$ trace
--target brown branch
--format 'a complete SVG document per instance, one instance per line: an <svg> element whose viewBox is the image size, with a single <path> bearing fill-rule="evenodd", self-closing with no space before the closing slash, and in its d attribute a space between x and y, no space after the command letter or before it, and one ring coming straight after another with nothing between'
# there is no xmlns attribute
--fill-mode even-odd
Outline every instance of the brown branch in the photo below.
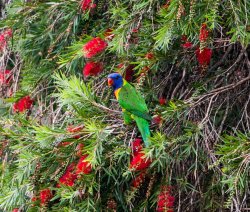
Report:
<svg viewBox="0 0 250 212"><path fill-rule="evenodd" d="M175 88L172 93L171 98L172 100L183 82L186 75L186 68L184 68L183 71L181 80L180 80Z"/></svg>
<svg viewBox="0 0 250 212"><path fill-rule="evenodd" d="M215 94L217 95L226 91L227 91L231 90L244 83L250 80L250 74L249 76L236 83L233 83L219 88L215 89L208 93L198 97L195 97L185 102L186 103L188 103L186 104L193 102L191 101L198 100L192 104L193 106L198 104L204 99L207 97L208 97Z"/></svg>
<svg viewBox="0 0 250 212"><path fill-rule="evenodd" d="M93 105L99 108L111 113L122 114L122 112L120 111L113 110L106 107L100 104L95 102L91 102Z"/></svg>
<svg viewBox="0 0 250 212"><path fill-rule="evenodd" d="M233 45L230 45L227 49L225 53L221 59L215 64L210 68L208 72L212 71L212 70L217 68L218 67L222 64L223 64L233 47Z"/></svg>

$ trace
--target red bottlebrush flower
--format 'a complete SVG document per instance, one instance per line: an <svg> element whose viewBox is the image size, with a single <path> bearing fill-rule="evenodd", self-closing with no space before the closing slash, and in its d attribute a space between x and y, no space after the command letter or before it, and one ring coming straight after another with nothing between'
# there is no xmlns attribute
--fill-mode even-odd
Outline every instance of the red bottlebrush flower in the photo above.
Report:
<svg viewBox="0 0 250 212"><path fill-rule="evenodd" d="M107 204L107 210L105 211L117 211L117 204L115 200L113 199L108 199Z"/></svg>
<svg viewBox="0 0 250 212"><path fill-rule="evenodd" d="M110 42L114 37L115 36L112 32L114 31L110 28L108 28L104 33L105 39L109 40Z"/></svg>
<svg viewBox="0 0 250 212"><path fill-rule="evenodd" d="M73 133L79 132L85 127L81 126L68 126L67 129L68 132ZM79 135L76 135L72 138L78 139L82 136Z"/></svg>
<svg viewBox="0 0 250 212"><path fill-rule="evenodd" d="M124 65L125 64L121 63L117 65L117 68L120 69L124 67Z"/></svg>
<svg viewBox="0 0 250 212"><path fill-rule="evenodd" d="M81 9L84 11L91 9L94 9L96 6L97 5L93 3L93 0L82 0L81 3Z"/></svg>
<svg viewBox="0 0 250 212"><path fill-rule="evenodd" d="M44 189L40 191L40 195L41 205L45 205L46 204L52 199L53 195L50 189Z"/></svg>
<svg viewBox="0 0 250 212"><path fill-rule="evenodd" d="M162 8L167 9L168 9L168 8L170 4L170 0L166 0L166 2L162 7Z"/></svg>
<svg viewBox="0 0 250 212"><path fill-rule="evenodd" d="M186 43L182 44L182 47L186 49L192 48L192 44L193 45L191 42L187 41Z"/></svg>
<svg viewBox="0 0 250 212"><path fill-rule="evenodd" d="M92 167L89 161L85 161L85 159L89 156L86 154L84 155L80 158L76 168L76 173L77 175L82 174L87 174L91 173L92 169Z"/></svg>
<svg viewBox="0 0 250 212"><path fill-rule="evenodd" d="M34 195L31 199L32 202L35 202L39 200L39 198L35 196Z"/></svg>
<svg viewBox="0 0 250 212"><path fill-rule="evenodd" d="M159 104L161 105L165 105L166 103L166 98L161 97L160 99L159 97Z"/></svg>
<svg viewBox="0 0 250 212"><path fill-rule="evenodd" d="M3 51L5 48L7 44L4 34L0 34L0 51Z"/></svg>
<svg viewBox="0 0 250 212"><path fill-rule="evenodd" d="M138 28L133 28L132 31L134 33L138 33Z"/></svg>
<svg viewBox="0 0 250 212"><path fill-rule="evenodd" d="M58 145L59 147L63 147L67 146L71 144L71 142L63 142Z"/></svg>
<svg viewBox="0 0 250 212"><path fill-rule="evenodd" d="M133 179L132 183L133 187L138 188L140 187L143 182L145 178L146 173L147 172L143 171L134 179Z"/></svg>
<svg viewBox="0 0 250 212"><path fill-rule="evenodd" d="M7 38L7 39L11 37L12 37L12 29L9 28L5 30L4 33L5 38Z"/></svg>
<svg viewBox="0 0 250 212"><path fill-rule="evenodd" d="M14 212L19 212L19 208L15 208L11 211Z"/></svg>
<svg viewBox="0 0 250 212"><path fill-rule="evenodd" d="M195 51L196 55L198 61L201 66L208 66L210 63L211 58L212 54L212 50L208 48L204 48L201 52L200 49L198 49Z"/></svg>
<svg viewBox="0 0 250 212"><path fill-rule="evenodd" d="M67 131L71 133L73 133L81 131L83 128L83 126L79 125L81 126L73 126L71 125L67 127Z"/></svg>
<svg viewBox="0 0 250 212"><path fill-rule="evenodd" d="M102 72L103 68L102 64L98 62L87 62L83 70L83 73L84 77L92 76L96 76L97 75L101 72Z"/></svg>
<svg viewBox="0 0 250 212"><path fill-rule="evenodd" d="M60 177L59 181L60 183L70 187L74 186L74 182L77 178L77 176L74 172L75 166L75 164L73 163L69 165L66 170L64 174ZM60 187L60 185L59 183L57 187Z"/></svg>
<svg viewBox="0 0 250 212"><path fill-rule="evenodd" d="M6 70L2 72L0 72L0 84L7 85L9 84L12 79L11 72L10 70Z"/></svg>
<svg viewBox="0 0 250 212"><path fill-rule="evenodd" d="M24 112L26 110L30 109L33 103L33 100L30 99L30 96L26 96L20 99L19 100L18 102L14 103L13 108L14 112Z"/></svg>
<svg viewBox="0 0 250 212"><path fill-rule="evenodd" d="M126 68L125 73L125 77L124 77L126 81L131 82L133 80L134 72L133 67L134 69L134 65L130 65Z"/></svg>
<svg viewBox="0 0 250 212"><path fill-rule="evenodd" d="M152 124L154 124L161 125L163 120L161 116L160 115L156 115L154 116L153 116L152 120Z"/></svg>
<svg viewBox="0 0 250 212"><path fill-rule="evenodd" d="M141 170L143 170L149 167L152 161L150 159L146 159L145 156L146 155L142 152L140 152L135 155L134 156L131 161L130 164L130 169L135 169L136 171Z"/></svg>
<svg viewBox="0 0 250 212"><path fill-rule="evenodd" d="M142 139L138 138L136 138L133 142L131 146L132 150L134 156L138 154L142 149L143 148L142 143Z"/></svg>
<svg viewBox="0 0 250 212"><path fill-rule="evenodd" d="M186 42L187 42L187 36L186 35L182 35L181 40L181 41Z"/></svg>
<svg viewBox="0 0 250 212"><path fill-rule="evenodd" d="M94 38L88 42L83 46L83 53L85 58L91 58L105 50L107 46L107 43L102 39L98 37Z"/></svg>
<svg viewBox="0 0 250 212"><path fill-rule="evenodd" d="M159 199L158 204L159 207L165 207L163 206L169 207L167 208L173 207L175 198L174 197L169 195L169 193L161 193L158 198Z"/></svg>
<svg viewBox="0 0 250 212"><path fill-rule="evenodd" d="M157 211L162 212L164 211L168 212L172 212L173 210L174 202L175 198L172 196L171 195L171 187L167 186L163 186L163 192L162 190L158 197L157 207Z"/></svg>
<svg viewBox="0 0 250 212"><path fill-rule="evenodd" d="M7 41L12 35L12 30L10 29L5 30L1 35L0 33L0 51L3 51L7 45Z"/></svg>
<svg viewBox="0 0 250 212"><path fill-rule="evenodd" d="M209 35L209 30L208 32L207 26L204 22L201 27L200 32L199 38L200 42L205 42L207 39Z"/></svg>
<svg viewBox="0 0 250 212"><path fill-rule="evenodd" d="M154 54L152 52L148 52L145 56L146 59L151 60L154 58Z"/></svg>
<svg viewBox="0 0 250 212"><path fill-rule="evenodd" d="M84 147L84 144L81 143L77 145L76 150L76 154L78 157L82 157L83 155L82 151Z"/></svg>
<svg viewBox="0 0 250 212"><path fill-rule="evenodd" d="M146 73L151 69L147 66L146 66L142 68L141 72L144 73Z"/></svg>
<svg viewBox="0 0 250 212"><path fill-rule="evenodd" d="M37 196L34 196L31 198L31 202L33 202L32 207L33 207L38 203L39 199Z"/></svg>

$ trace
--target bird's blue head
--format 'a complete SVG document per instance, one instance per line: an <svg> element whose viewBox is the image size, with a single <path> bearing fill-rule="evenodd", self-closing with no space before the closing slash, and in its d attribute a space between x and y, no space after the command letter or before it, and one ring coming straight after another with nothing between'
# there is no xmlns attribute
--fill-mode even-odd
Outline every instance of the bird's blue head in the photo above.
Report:
<svg viewBox="0 0 250 212"><path fill-rule="evenodd" d="M113 87L114 90L116 90L122 87L123 83L123 79L121 75L118 73L111 73L113 74L109 74L108 77L108 85Z"/></svg>

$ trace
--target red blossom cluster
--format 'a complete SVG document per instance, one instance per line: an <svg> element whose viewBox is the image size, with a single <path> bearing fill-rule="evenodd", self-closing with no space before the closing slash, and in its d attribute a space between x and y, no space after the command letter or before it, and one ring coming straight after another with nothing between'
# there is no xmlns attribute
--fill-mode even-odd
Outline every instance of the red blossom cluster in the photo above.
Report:
<svg viewBox="0 0 250 212"><path fill-rule="evenodd" d="M188 41L187 40L187 36L186 35L182 35L181 37L181 41L184 42Z"/></svg>
<svg viewBox="0 0 250 212"><path fill-rule="evenodd" d="M39 200L39 197L35 196L34 195L31 199L32 202L35 202ZM35 206L35 204L32 204L32 206Z"/></svg>
<svg viewBox="0 0 250 212"><path fill-rule="evenodd" d="M186 43L182 44L182 47L186 49L192 48L193 44L191 42L187 41Z"/></svg>
<svg viewBox="0 0 250 212"><path fill-rule="evenodd" d="M187 36L186 35L182 35L181 41L184 42L182 45L183 48L187 49L192 48L193 44L187 40Z"/></svg>
<svg viewBox="0 0 250 212"><path fill-rule="evenodd" d="M146 59L150 60L154 59L154 54L152 52L148 52L145 56Z"/></svg>
<svg viewBox="0 0 250 212"><path fill-rule="evenodd" d="M67 131L71 133L73 133L81 131L83 128L83 126L79 125L81 126L74 126L70 125L67 127Z"/></svg>
<svg viewBox="0 0 250 212"><path fill-rule="evenodd" d="M91 173L92 169L92 167L89 161L86 161L86 158L89 156L86 154L81 157L80 158L78 163L76 167L76 174L79 175L83 174L87 174Z"/></svg>
<svg viewBox="0 0 250 212"><path fill-rule="evenodd" d="M157 207L157 211L160 212L173 212L174 201L175 199L171 194L171 187L169 186L163 186L162 190L158 197Z"/></svg>
<svg viewBox="0 0 250 212"><path fill-rule="evenodd" d="M207 66L211 63L210 62L212 55L212 50L209 48L205 48L201 50L199 48L195 51L197 59L200 65L203 66Z"/></svg>
<svg viewBox="0 0 250 212"><path fill-rule="evenodd" d="M84 145L80 143L80 144L77 145L76 150L76 154L78 157L82 157L82 151L84 147Z"/></svg>
<svg viewBox="0 0 250 212"><path fill-rule="evenodd" d="M92 9L94 9L96 6L97 5L93 3L93 0L82 0L81 3L81 7L82 11L86 11Z"/></svg>
<svg viewBox="0 0 250 212"><path fill-rule="evenodd" d="M140 172L140 174L134 179L133 179L132 183L133 187L138 188L139 188L145 179L146 173L147 172L144 171Z"/></svg>
<svg viewBox="0 0 250 212"><path fill-rule="evenodd" d="M84 77L93 76L95 76L102 72L103 68L103 67L102 63L98 62L92 62L90 61L89 63L88 61L83 69L83 73Z"/></svg>
<svg viewBox="0 0 250 212"><path fill-rule="evenodd" d="M133 155L135 155L139 153L143 148L142 144L140 143L142 143L142 139L138 138L136 138L133 142L131 146Z"/></svg>
<svg viewBox="0 0 250 212"><path fill-rule="evenodd" d="M77 126L73 126L71 125L67 127L67 131L71 133L76 133L81 131L84 127L81 125ZM81 137L78 133L76 136L75 134L73 138L78 139Z"/></svg>
<svg viewBox="0 0 250 212"><path fill-rule="evenodd" d="M109 28L104 32L104 35L106 40L111 41L114 37L115 35L111 32L113 32L113 29Z"/></svg>
<svg viewBox="0 0 250 212"><path fill-rule="evenodd" d="M117 65L117 68L120 69L124 68L125 65L122 63L121 63Z"/></svg>
<svg viewBox="0 0 250 212"><path fill-rule="evenodd" d="M19 212L19 208L15 208L11 211L14 212Z"/></svg>
<svg viewBox="0 0 250 212"><path fill-rule="evenodd" d="M132 82L134 78L134 73L135 75L134 68L135 66L133 64L129 64L126 68L126 69L125 69L125 64L123 63L121 63L117 65L117 68L119 73L123 73L122 69L123 71L124 69L126 70L124 72L124 79L129 82Z"/></svg>
<svg viewBox="0 0 250 212"><path fill-rule="evenodd" d="M133 157L130 163L130 169L141 170L145 169L149 167L152 161L148 159L145 158L145 154L142 152L139 153Z"/></svg>
<svg viewBox="0 0 250 212"><path fill-rule="evenodd" d="M130 31L133 33L138 33L139 32L139 28L134 28Z"/></svg>
<svg viewBox="0 0 250 212"><path fill-rule="evenodd" d="M172 0L166 0L166 3L161 7L164 9L168 9L169 6L171 2L170 1Z"/></svg>
<svg viewBox="0 0 250 212"><path fill-rule="evenodd" d="M4 47L5 48L7 44L7 42L3 34L0 34L0 52L3 51Z"/></svg>
<svg viewBox="0 0 250 212"><path fill-rule="evenodd" d="M207 29L207 25L204 23L203 23L200 29L200 31L199 38L200 42L206 42L209 35L209 30Z"/></svg>
<svg viewBox="0 0 250 212"><path fill-rule="evenodd" d="M156 115L152 117L152 124L156 124L160 126L162 125L163 120L161 115Z"/></svg>
<svg viewBox="0 0 250 212"><path fill-rule="evenodd" d="M13 32L12 34L12 29L9 28L5 30L3 34L4 34L4 35L8 40L11 36L12 38Z"/></svg>
<svg viewBox="0 0 250 212"><path fill-rule="evenodd" d="M141 71L142 73L146 73L151 69L147 66L144 66Z"/></svg>
<svg viewBox="0 0 250 212"><path fill-rule="evenodd" d="M33 103L33 100L29 97L31 96L25 96L18 100L19 101L13 104L13 108L14 112L23 112L31 108L31 107Z"/></svg>
<svg viewBox="0 0 250 212"><path fill-rule="evenodd" d="M60 177L59 182L64 185L72 187L73 185L74 187L74 182L77 178L77 175L74 173L75 165L74 163L71 163L67 168L64 174ZM57 187L60 187L60 184L58 184Z"/></svg>
<svg viewBox="0 0 250 212"><path fill-rule="evenodd" d="M46 189L44 189L40 191L40 197L41 205L45 205L51 200L53 196L52 191L48 188Z"/></svg>
<svg viewBox="0 0 250 212"><path fill-rule="evenodd" d="M3 85L8 85L13 78L12 79L11 71L9 70L3 70L5 71L1 71L0 74L0 84Z"/></svg>
<svg viewBox="0 0 250 212"><path fill-rule="evenodd" d="M82 152L84 145L82 144L78 144L76 150L77 151L76 154L80 158L77 164L73 163L70 164L67 168L63 175L59 178L59 184L57 184L57 187L60 187L60 183L61 184L72 187L73 185L74 187L74 183L77 178L78 177L83 174L87 174L91 173L92 169L92 167L89 161L85 161L88 156L87 154L83 155Z"/></svg>
<svg viewBox="0 0 250 212"><path fill-rule="evenodd" d="M69 145L73 142L63 142L59 144L58 147L64 147Z"/></svg>
<svg viewBox="0 0 250 212"><path fill-rule="evenodd" d="M95 56L105 50L107 46L107 43L102 39L98 37L92 39L83 46L83 53L85 58L91 58Z"/></svg>
<svg viewBox="0 0 250 212"><path fill-rule="evenodd" d="M7 29L2 33L0 35L0 51L3 51L3 48L4 50L7 44L8 39L11 37L12 37L12 31L11 29Z"/></svg>
<svg viewBox="0 0 250 212"><path fill-rule="evenodd" d="M135 171L143 170L149 167L152 162L150 159L145 158L145 153L142 152L142 147L143 149L141 142L143 141L140 139L135 139L135 140L132 145L132 149L133 153L130 163L130 169L137 170Z"/></svg>
<svg viewBox="0 0 250 212"><path fill-rule="evenodd" d="M161 105L165 105L167 101L166 98L160 97L159 100L159 104Z"/></svg>
<svg viewBox="0 0 250 212"><path fill-rule="evenodd" d="M125 76L124 77L126 81L131 82L133 80L134 74L134 67L136 66L132 65L129 65L125 70Z"/></svg>

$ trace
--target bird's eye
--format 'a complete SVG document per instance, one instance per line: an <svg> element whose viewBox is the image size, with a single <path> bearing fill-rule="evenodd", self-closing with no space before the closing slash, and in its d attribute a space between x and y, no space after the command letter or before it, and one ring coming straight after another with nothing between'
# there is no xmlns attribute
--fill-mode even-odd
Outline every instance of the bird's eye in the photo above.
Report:
<svg viewBox="0 0 250 212"><path fill-rule="evenodd" d="M120 77L118 76L115 78L118 79Z"/></svg>

